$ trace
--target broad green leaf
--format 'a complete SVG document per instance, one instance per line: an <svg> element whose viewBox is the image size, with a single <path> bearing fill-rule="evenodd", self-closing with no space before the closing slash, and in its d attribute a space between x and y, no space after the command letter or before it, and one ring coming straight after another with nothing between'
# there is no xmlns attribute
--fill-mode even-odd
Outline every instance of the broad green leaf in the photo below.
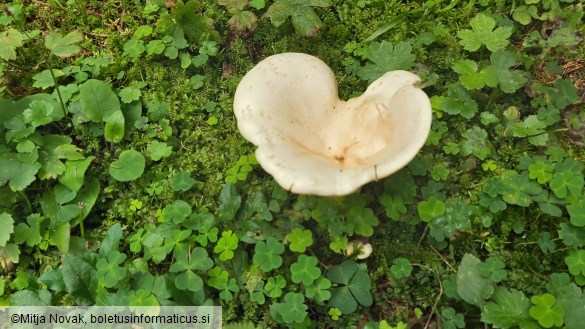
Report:
<svg viewBox="0 0 585 329"><path fill-rule="evenodd" d="M87 117L94 122L101 122L114 113L120 111L120 103L110 84L100 80L90 79L81 85L79 89L79 95L81 107L82 110Z"/></svg>
<svg viewBox="0 0 585 329"><path fill-rule="evenodd" d="M491 296L493 292L493 287L489 281L480 274L479 266L482 262L471 254L465 254L463 257L457 272L457 292L462 299L468 303L481 307L485 304L485 300Z"/></svg>
<svg viewBox="0 0 585 329"><path fill-rule="evenodd" d="M249 11L236 11L233 15L228 22L231 28L237 31L244 31L246 30L253 31L256 27L257 16L253 12Z"/></svg>
<svg viewBox="0 0 585 329"><path fill-rule="evenodd" d="M17 245L10 243L5 246L0 246L0 266L6 270L12 267L12 265L19 262L20 250Z"/></svg>
<svg viewBox="0 0 585 329"><path fill-rule="evenodd" d="M265 15L269 18L274 26L279 26L290 17L291 17L293 27L298 34L305 36L315 36L322 25L322 23L320 19L314 11L312 7L321 7L325 8L331 6L332 2L329 0L276 0L267 10Z"/></svg>
<svg viewBox="0 0 585 329"><path fill-rule="evenodd" d="M147 25L141 25L143 26L139 26L134 33L134 36L139 39L152 35L153 29L151 26Z"/></svg>
<svg viewBox="0 0 585 329"><path fill-rule="evenodd" d="M23 190L36 180L36 175L41 167L41 164L36 162L31 164L19 161L18 154L11 153L0 155L0 186L8 183L11 190L16 192Z"/></svg>
<svg viewBox="0 0 585 329"><path fill-rule="evenodd" d="M95 204L99 194L100 190L100 183L96 177L92 177L87 179L78 192L76 198L71 202L77 205L81 208L79 218L71 222L73 226L79 224L79 220L82 220L86 218Z"/></svg>
<svg viewBox="0 0 585 329"><path fill-rule="evenodd" d="M459 80L462 86L469 90L479 90L485 86L484 78L482 74L478 70L478 64L474 61L467 59L456 61L452 68L454 71L460 74Z"/></svg>
<svg viewBox="0 0 585 329"><path fill-rule="evenodd" d="M90 164L95 158L93 155L87 158L80 160L67 160L66 164L66 169L64 173L58 178L60 183L69 188L71 191L76 192L80 189L83 184L84 178L85 173Z"/></svg>
<svg viewBox="0 0 585 329"><path fill-rule="evenodd" d="M412 52L412 46L410 42L399 42L395 44L384 40L382 43L372 42L368 48L368 59L373 63L367 63L363 68L358 71L358 76L362 79L367 80L371 82L387 72L395 70L409 70L412 66L416 58L416 57Z"/></svg>
<svg viewBox="0 0 585 329"><path fill-rule="evenodd" d="M67 291L78 305L93 305L94 301L94 296L96 292L98 278L95 269L83 259L76 256L68 255L63 259L62 268L63 280L65 284Z"/></svg>
<svg viewBox="0 0 585 329"><path fill-rule="evenodd" d="M393 264L390 269L393 275L396 279L405 278L410 276L412 272L413 268L409 260L405 258L401 257L394 259Z"/></svg>
<svg viewBox="0 0 585 329"><path fill-rule="evenodd" d="M80 52L81 48L75 44L83 40L83 35L78 31L73 31L64 36L62 34L55 32L50 32L45 38L45 47L50 50L53 55L63 58L72 56Z"/></svg>
<svg viewBox="0 0 585 329"><path fill-rule="evenodd" d="M52 76L51 75L51 71L47 70L45 70L38 73L33 76L34 84L33 82L33 87L38 88L44 89L55 86L55 81L54 81ZM55 79L59 77L64 76L64 72L61 70L53 69L53 74L55 78Z"/></svg>
<svg viewBox="0 0 585 329"><path fill-rule="evenodd" d="M52 112L58 109L54 109L52 105L48 102L44 101L35 101L37 100L31 102L28 108L24 110L23 114L24 122L29 123L35 128L39 126L45 125L53 121Z"/></svg>
<svg viewBox="0 0 585 329"><path fill-rule="evenodd" d="M140 152L133 150L126 150L121 152L119 158L115 161L110 164L109 171L110 175L115 179L123 182L135 180L141 176L144 170L145 166L145 161L144 157Z"/></svg>
<svg viewBox="0 0 585 329"><path fill-rule="evenodd" d="M220 206L219 204L220 215L223 219L227 220L231 220L235 218L236 213L240 207L242 202L242 198L238 193L234 185L230 183L226 183L220 193L219 200Z"/></svg>
<svg viewBox="0 0 585 329"><path fill-rule="evenodd" d="M14 221L11 215L7 213L1 213L0 216L0 226L3 230L0 230L0 247L5 247L7 243L10 239L10 235L14 232Z"/></svg>
<svg viewBox="0 0 585 329"><path fill-rule="evenodd" d="M24 290L18 291L10 295L10 306L29 306L33 305L38 306L48 306L52 305L51 301L52 297L51 293L45 289L35 290L26 289Z"/></svg>
<svg viewBox="0 0 585 329"><path fill-rule="evenodd" d="M14 237L13 241L18 244L25 242L27 243L27 245L32 247L38 244L42 241L41 232L41 225L45 219L38 214L32 214L27 217L27 223L19 223L15 228L14 233Z"/></svg>
<svg viewBox="0 0 585 329"><path fill-rule="evenodd" d="M486 14L480 13L473 18L470 23L472 30L466 29L458 31L457 36L461 39L459 44L463 45L464 49L470 51L477 51L483 44L492 52L505 48L509 43L508 39L512 33L512 27L500 27L496 28L496 23L494 19Z"/></svg>
<svg viewBox="0 0 585 329"><path fill-rule="evenodd" d="M104 132L104 136L106 141L115 143L121 141L124 136L125 122L123 112L119 110L112 113L104 118L105 123Z"/></svg>
<svg viewBox="0 0 585 329"><path fill-rule="evenodd" d="M7 30L0 32L0 58L6 61L11 60L17 59L16 48L21 47L23 44L24 36L17 30L13 28L6 29Z"/></svg>

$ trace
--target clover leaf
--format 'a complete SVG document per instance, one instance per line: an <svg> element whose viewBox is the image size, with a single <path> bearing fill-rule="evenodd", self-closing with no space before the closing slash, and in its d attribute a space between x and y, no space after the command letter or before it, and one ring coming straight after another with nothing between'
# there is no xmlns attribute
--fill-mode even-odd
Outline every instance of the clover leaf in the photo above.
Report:
<svg viewBox="0 0 585 329"><path fill-rule="evenodd" d="M442 201L434 197L430 197L428 201L421 201L417 206L418 211L420 219L425 222L430 222L434 218L443 215L445 212L445 203Z"/></svg>
<svg viewBox="0 0 585 329"><path fill-rule="evenodd" d="M465 326L464 318L463 314L458 313L451 307L448 308L444 309L441 311L441 315L443 319L442 324L444 329L451 329L464 328Z"/></svg>
<svg viewBox="0 0 585 329"><path fill-rule="evenodd" d="M184 172L176 173L170 181L170 185L174 192L175 191L186 191L190 189L194 184L197 181L191 177L191 173L188 171Z"/></svg>
<svg viewBox="0 0 585 329"><path fill-rule="evenodd" d="M182 272L175 277L175 284L178 289L187 290L194 292L200 291L203 287L203 280L193 271L207 271L213 267L213 260L209 258L206 250L201 247L195 247L189 255L188 250L179 248L180 249L175 249L175 261L171 266L169 270L172 273Z"/></svg>
<svg viewBox="0 0 585 329"><path fill-rule="evenodd" d="M285 295L284 299L284 303L276 303L270 306L270 312L273 318L281 321L286 324L300 323L304 321L307 316L307 311L308 307L304 303L304 298L303 294L290 292Z"/></svg>
<svg viewBox="0 0 585 329"><path fill-rule="evenodd" d="M529 178L536 179L539 184L543 184L551 180L552 176L553 165L546 163L542 161L538 161L533 163L528 167L529 173Z"/></svg>
<svg viewBox="0 0 585 329"><path fill-rule="evenodd" d="M303 230L299 228L294 228L286 237L290 244L289 247L291 251L301 253L305 252L306 248L313 244L313 240L311 231L307 230Z"/></svg>
<svg viewBox="0 0 585 329"><path fill-rule="evenodd" d="M574 195L579 195L583 189L584 183L584 179L582 174L580 173L575 174L574 172L568 170L562 171L555 170L551 180L550 179L549 185L551 189L558 198L565 198L569 192Z"/></svg>
<svg viewBox="0 0 585 329"><path fill-rule="evenodd" d="M317 301L318 303L322 303L330 298L331 294L329 290L331 286L331 281L324 277L320 277L311 285L306 287L306 296Z"/></svg>
<svg viewBox="0 0 585 329"><path fill-rule="evenodd" d="M567 211L570 216L570 223L578 227L581 227L585 226L585 196L582 195L570 204L566 206Z"/></svg>
<svg viewBox="0 0 585 329"><path fill-rule="evenodd" d="M478 265L479 272L482 276L490 279L494 282L499 282L507 277L507 271L503 268L505 268L505 264L501 260L496 258L490 257L482 263Z"/></svg>
<svg viewBox="0 0 585 329"><path fill-rule="evenodd" d="M270 236L265 242L261 241L256 242L255 251L253 258L254 263L258 264L263 272L268 272L272 270L280 267L282 263L282 257L280 256L284 251L284 245L274 238Z"/></svg>
<svg viewBox="0 0 585 329"><path fill-rule="evenodd" d="M356 262L352 260L347 260L342 263L333 267L327 272L327 276L332 282L337 284L338 286L331 289L331 297L329 301L330 305L339 309L342 313L347 314L355 312L359 304L365 307L371 306L373 302L373 298L370 291L371 279L366 270L358 266Z"/></svg>
<svg viewBox="0 0 585 329"><path fill-rule="evenodd" d="M394 258L393 264L390 269L393 275L396 279L405 278L410 276L412 272L413 268L409 260L405 258L400 257L395 259Z"/></svg>
<svg viewBox="0 0 585 329"><path fill-rule="evenodd" d="M299 256L297 262L293 263L290 268L291 272L291 278L294 283L298 283L302 282L306 286L311 285L315 280L321 276L321 270L316 266L318 262L317 258L313 256L307 256L303 254Z"/></svg>
<svg viewBox="0 0 585 329"><path fill-rule="evenodd" d="M585 275L585 250L571 250L569 254L565 259L565 263L567 264L570 273L576 276L579 275Z"/></svg>
<svg viewBox="0 0 585 329"><path fill-rule="evenodd" d="M175 200L172 204L165 206L162 212L162 216L167 220L171 220L176 223L180 223L184 220L191 214L192 210L190 205L186 202L182 200Z"/></svg>
<svg viewBox="0 0 585 329"><path fill-rule="evenodd" d="M282 289L284 289L286 285L286 281L282 275L276 275L278 276L268 278L268 279L264 287L264 291L268 294L267 295L273 298L277 298L281 296L282 294Z"/></svg>
<svg viewBox="0 0 585 329"><path fill-rule="evenodd" d="M133 150L126 150L121 152L119 158L111 163L109 167L109 172L112 177L117 180L124 182L131 181L135 180L141 176L144 170L145 166L145 161L144 157L140 152Z"/></svg>
<svg viewBox="0 0 585 329"><path fill-rule="evenodd" d="M122 89L119 94L120 98L121 99L123 103L131 103L131 102L139 100L141 96L141 92L139 88L135 86L129 86Z"/></svg>
<svg viewBox="0 0 585 329"><path fill-rule="evenodd" d="M494 19L486 14L480 13L473 18L470 23L472 30L467 29L458 31L457 36L461 39L459 44L463 45L464 49L470 51L476 51L483 45L492 52L505 48L509 43L508 39L512 33L512 27L500 27L496 28L496 23Z"/></svg>
<svg viewBox="0 0 585 329"><path fill-rule="evenodd" d="M465 140L461 146L461 154L465 156L472 154L479 159L483 160L493 152L493 146L489 140L487 132L483 129L476 126L473 126L472 128L465 131L461 135Z"/></svg>
<svg viewBox="0 0 585 329"><path fill-rule="evenodd" d="M104 279L104 286L107 288L111 288L115 286L119 282L125 278L127 269L125 267L121 266L126 258L126 255L117 251L113 250L104 258L100 258L96 263L97 275Z"/></svg>
<svg viewBox="0 0 585 329"><path fill-rule="evenodd" d="M276 0L267 10L265 15L270 19L273 25L278 27L287 20L290 15L292 24L296 32L304 36L315 36L322 25L322 23L320 19L311 7L328 7L332 5L331 0Z"/></svg>
<svg viewBox="0 0 585 329"><path fill-rule="evenodd" d="M399 220L401 215L406 214L407 209L402 197L399 194L393 197L386 193L383 193L379 198L380 202L385 208L386 215L390 218L394 220Z"/></svg>
<svg viewBox="0 0 585 329"><path fill-rule="evenodd" d="M532 318L536 319L541 326L545 328L550 328L554 326L560 326L563 324L564 310L561 304L557 303L556 299L553 295L546 293L546 294L534 296L531 299L531 301L534 306L530 307L529 313Z"/></svg>
<svg viewBox="0 0 585 329"><path fill-rule="evenodd" d="M221 237L217 242L216 246L214 248L214 252L219 254L219 259L222 261L226 261L234 257L234 253L233 251L237 249L239 239L231 230L227 230L222 232Z"/></svg>

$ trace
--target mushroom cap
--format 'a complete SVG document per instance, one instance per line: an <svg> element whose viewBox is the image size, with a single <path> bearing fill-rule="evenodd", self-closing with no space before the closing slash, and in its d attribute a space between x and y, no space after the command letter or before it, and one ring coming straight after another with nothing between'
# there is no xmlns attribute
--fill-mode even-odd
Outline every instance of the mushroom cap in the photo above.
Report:
<svg viewBox="0 0 585 329"><path fill-rule="evenodd" d="M366 183L383 178L399 170L411 161L425 142L431 127L432 112L428 95L413 85L420 80L418 76L406 71L391 71L374 81L361 96L344 101L339 99L336 79L330 68L321 60L313 56L301 53L284 53L268 57L260 62L247 73L238 85L234 100L234 111L240 133L257 147L256 157L260 165L286 190L299 194L311 194L323 196L336 196L350 194Z"/></svg>

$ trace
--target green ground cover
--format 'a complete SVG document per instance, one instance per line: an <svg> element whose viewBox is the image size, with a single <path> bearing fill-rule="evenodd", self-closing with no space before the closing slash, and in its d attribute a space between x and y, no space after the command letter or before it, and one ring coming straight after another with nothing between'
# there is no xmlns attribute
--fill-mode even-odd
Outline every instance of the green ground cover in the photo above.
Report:
<svg viewBox="0 0 585 329"><path fill-rule="evenodd" d="M49 0L0 3L0 305L222 305L226 328L581 328L585 320L585 193L584 189L585 141L585 78L583 0L456 1L330 0L106 1ZM279 187L256 163L253 146L239 135L231 107L238 82L260 59L283 52L305 52L322 58L337 75L342 99L359 95L370 82L389 70L403 69L418 73L435 113L430 136L418 156L403 170L345 197L330 198L291 194ZM369 241L373 254L363 261L342 252L352 240Z"/></svg>

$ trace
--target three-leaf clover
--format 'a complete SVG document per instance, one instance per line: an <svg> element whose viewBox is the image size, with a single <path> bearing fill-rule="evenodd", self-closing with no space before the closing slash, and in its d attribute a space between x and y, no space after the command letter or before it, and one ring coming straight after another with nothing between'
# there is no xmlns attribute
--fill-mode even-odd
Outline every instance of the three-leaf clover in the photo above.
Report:
<svg viewBox="0 0 585 329"><path fill-rule="evenodd" d="M507 271L505 269L505 265L500 259L491 257L484 262L478 265L479 273L483 276L490 279L495 282L499 282L504 279L507 275Z"/></svg>
<svg viewBox="0 0 585 329"><path fill-rule="evenodd" d="M572 250L569 254L565 259L565 263L567 264L570 273L576 276L581 275L585 275L585 250L579 249L581 250Z"/></svg>
<svg viewBox="0 0 585 329"><path fill-rule="evenodd" d="M339 265L332 267L327 273L327 277L334 283L339 285L331 289L331 297L329 301L330 305L339 309L345 314L353 313L357 310L358 304L366 307L371 306L373 302L373 298L370 291L371 279L366 270L358 266L356 262L352 260L347 260Z"/></svg>
<svg viewBox="0 0 585 329"><path fill-rule="evenodd" d="M530 164L528 168L529 174L530 179L537 179L538 184L543 184L549 181L552 177L552 171L554 167L550 164L542 161L537 161L537 162Z"/></svg>
<svg viewBox="0 0 585 329"><path fill-rule="evenodd" d="M570 223L578 227L582 227L585 226L585 196L582 195L570 204L566 206L567 211L570 216Z"/></svg>
<svg viewBox="0 0 585 329"><path fill-rule="evenodd" d="M301 294L294 292L288 292L284 297L284 303L277 303L273 304L270 308L270 313L274 319L282 319L283 322L287 324L300 323L307 317L307 305L304 304L305 300L305 296Z"/></svg>
<svg viewBox="0 0 585 329"><path fill-rule="evenodd" d="M409 277L411 275L413 268L409 260L405 258L399 257L394 260L392 265L390 269L394 277L398 279L403 278Z"/></svg>
<svg viewBox="0 0 585 329"><path fill-rule="evenodd" d="M291 272L291 278L294 283L298 283L302 282L306 286L311 285L315 280L321 276L321 270L316 266L318 262L317 258L313 256L308 256L303 254L299 256L297 262L293 263L290 268Z"/></svg>
<svg viewBox="0 0 585 329"><path fill-rule="evenodd" d="M290 244L289 247L291 251L301 253L305 252L306 248L313 244L313 240L311 231L307 230L303 230L299 228L295 228L292 232L287 235L286 238Z"/></svg>
<svg viewBox="0 0 585 329"><path fill-rule="evenodd" d="M476 51L483 45L492 52L505 48L509 43L508 39L512 33L512 27L500 27L496 28L496 23L494 19L486 14L480 13L473 18L470 23L472 30L467 29L459 31L456 35L461 39L459 44L463 45L464 49L470 51Z"/></svg>
<svg viewBox="0 0 585 329"><path fill-rule="evenodd" d="M433 196L434 197L430 197L428 201L420 201L417 207L420 219L426 222L430 222L434 218L443 215L445 212L445 203Z"/></svg>
<svg viewBox="0 0 585 329"><path fill-rule="evenodd" d="M406 214L407 210L405 203L401 195L397 195L393 197L386 193L380 196L379 201L385 208L386 215L390 218L394 220L399 220L401 215Z"/></svg>
<svg viewBox="0 0 585 329"><path fill-rule="evenodd" d="M185 172L176 173L170 181L170 185L174 192L175 191L186 191L190 189L194 184L196 180L192 178L190 172L187 171Z"/></svg>
<svg viewBox="0 0 585 329"><path fill-rule="evenodd" d="M187 290L194 292L200 291L203 287L203 280L193 271L207 271L213 267L213 260L209 258L206 250L201 247L196 247L190 253L185 249L175 249L175 261L171 266L169 270L172 273L182 272L175 277L175 284L178 289Z"/></svg>
<svg viewBox="0 0 585 329"><path fill-rule="evenodd" d="M307 297L315 300L319 303L322 303L330 298L331 296L329 289L331 286L331 281L324 277L320 277L311 285L306 287L305 293Z"/></svg>
<svg viewBox="0 0 585 329"><path fill-rule="evenodd" d="M282 289L284 289L286 285L286 281L284 277L281 275L276 275L278 276L268 278L268 279L264 287L264 292L265 290L266 294L272 298L277 298L281 296L282 294Z"/></svg>
<svg viewBox="0 0 585 329"><path fill-rule="evenodd" d="M258 264L263 272L267 272L273 269L276 269L280 267L282 263L282 257L280 256L284 251L284 245L275 238L271 237L266 240L266 242L260 241L256 242L255 251L253 258L254 263Z"/></svg>
<svg viewBox="0 0 585 329"><path fill-rule="evenodd" d="M545 328L550 328L554 326L561 326L564 321L564 310L563 306L559 303L557 303L556 299L553 295L546 293L546 294L534 296L530 299L534 306L530 307L529 313L532 318L536 319L541 326Z"/></svg>
<svg viewBox="0 0 585 329"><path fill-rule="evenodd" d="M221 237L217 242L216 246L214 248L214 252L219 254L219 259L222 261L226 261L234 257L234 253L233 251L237 249L239 239L231 230L227 230L222 232Z"/></svg>
<svg viewBox="0 0 585 329"><path fill-rule="evenodd" d="M104 286L107 288L112 288L126 276L126 267L120 266L124 261L126 259L126 255L114 250L109 253L106 258L102 258L98 260L96 264L97 272L97 276L104 278Z"/></svg>

